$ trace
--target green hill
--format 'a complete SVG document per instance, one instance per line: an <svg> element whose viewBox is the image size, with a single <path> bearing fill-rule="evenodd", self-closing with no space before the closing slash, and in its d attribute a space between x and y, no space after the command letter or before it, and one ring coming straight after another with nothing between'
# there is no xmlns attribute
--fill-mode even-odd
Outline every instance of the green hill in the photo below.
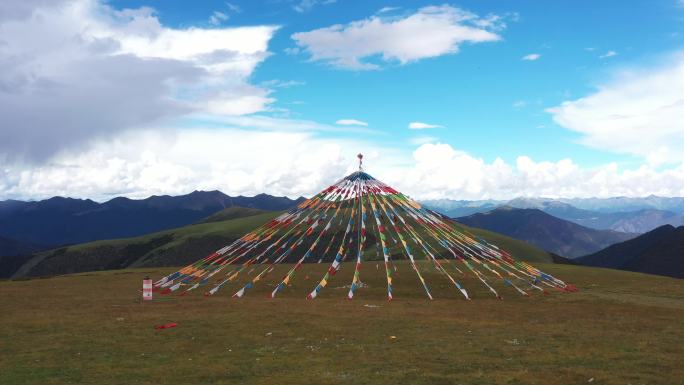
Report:
<svg viewBox="0 0 684 385"><path fill-rule="evenodd" d="M200 221L199 223L219 222L233 219L237 219L256 215L268 213L269 211L252 208L234 206L222 210Z"/></svg>
<svg viewBox="0 0 684 385"><path fill-rule="evenodd" d="M107 270L141 266L174 266L188 264L232 242L248 232L280 214L280 212L266 212L261 214L235 219L191 225L132 238L91 242L38 253L15 273L13 277L64 274L87 271Z"/></svg>
<svg viewBox="0 0 684 385"><path fill-rule="evenodd" d="M282 212L265 212L261 210L233 207L217 213L207 218L200 223L132 238L91 242L38 253L18 270L12 277L33 276L42 276L146 266L177 266L191 263L232 242L247 232L275 217ZM461 225L462 230L470 232L508 251L517 259L533 262L553 262L553 256L547 252L524 242L499 234L484 230L471 228ZM373 236L369 235L367 246L367 260L377 259ZM395 258L402 258L402 252L397 246L390 249Z"/></svg>
<svg viewBox="0 0 684 385"><path fill-rule="evenodd" d="M577 262L584 265L611 268L653 274L665 275L677 278L684 278L684 226L676 227L669 225L664 225L638 237L624 242L612 245L607 248L596 253L579 258Z"/></svg>
<svg viewBox="0 0 684 385"><path fill-rule="evenodd" d="M457 277L474 299L468 302L428 263L418 262L436 300L429 302L408 263L399 262L394 278L395 301L386 302L386 283L382 269L376 270L373 263L364 264L360 277L366 285L358 290L354 301L344 300L355 266L346 262L315 301L304 299L328 264L305 264L277 299L264 298L292 265L283 265L257 285L242 300L229 297L252 276L246 271L214 296L205 299L202 289L183 297L157 296L153 302L141 304L139 291L143 276L161 277L175 269L149 268L87 273L43 279L0 282L3 312L0 316L0 385L56 384L282 384L509 384L680 384L684 374L681 359L684 355L684 328L680 327L684 314L684 280L613 270L554 264L538 264L541 269L577 285L578 292L523 297L492 277L492 283L504 298L497 301L473 276ZM152 326L175 322L176 328L155 331Z"/></svg>

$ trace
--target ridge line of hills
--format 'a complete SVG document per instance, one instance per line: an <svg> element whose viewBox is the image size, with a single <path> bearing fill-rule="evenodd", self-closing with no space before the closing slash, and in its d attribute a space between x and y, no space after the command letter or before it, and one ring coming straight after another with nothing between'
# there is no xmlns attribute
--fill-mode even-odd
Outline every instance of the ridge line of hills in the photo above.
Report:
<svg viewBox="0 0 684 385"><path fill-rule="evenodd" d="M684 225L684 198L666 198L654 196L642 198L627 198L623 197L600 199L596 198L570 199L527 198L521 197L506 201L488 200L475 201L439 200L429 200L422 203L451 217L462 217L474 214L487 212L502 206L508 206L523 209L539 209L550 215L590 228L600 230L611 230L629 233L644 233L666 224L677 226Z"/></svg>
<svg viewBox="0 0 684 385"><path fill-rule="evenodd" d="M598 252L578 258L576 261L582 265L608 268L668 276L678 278L684 278L684 226L675 227L670 225L664 225L638 237L612 245Z"/></svg>
<svg viewBox="0 0 684 385"><path fill-rule="evenodd" d="M484 213L479 213L464 217L456 218L457 222L473 227L486 229L528 242L556 254L571 258L575 258L595 252L613 244L633 238L638 235L608 230L597 230L586 227L552 216L539 209L521 209L508 206L503 206Z"/></svg>
<svg viewBox="0 0 684 385"><path fill-rule="evenodd" d="M34 276L44 276L74 273L86 271L116 269L135 267L181 266L191 263L232 242L244 234L282 213L282 211L267 211L236 207L231 207L214 214L194 224L131 238L96 241L49 250L13 259L22 261L11 274L5 273L5 277L19 278ZM506 236L481 229L476 229L461 225L463 229L502 247L511 253L515 258L531 262L545 262L568 263L565 259L524 242ZM375 237L369 234L366 247L369 251L375 248ZM2 272L2 258L0 258L0 272ZM395 258L402 253L397 252ZM372 261L373 257L366 259Z"/></svg>
<svg viewBox="0 0 684 385"><path fill-rule="evenodd" d="M684 226L663 225L644 234L628 234L605 230L594 230L552 216L538 209L520 209L504 206L485 213L480 213L455 219L459 222L501 233L528 242L551 252L570 257L572 262L581 265L607 268L661 275L684 279Z"/></svg>
<svg viewBox="0 0 684 385"><path fill-rule="evenodd" d="M55 197L46 200L26 202L14 200L0 201L0 236L22 243L40 245L46 248L98 240L130 237L182 226L198 221L228 207L238 206L246 208L273 211L283 211L295 206L306 198L301 197L295 200L285 197L277 197L265 194L259 194L253 197L231 197L219 191L195 191L186 195L174 196L153 196L138 200L120 197L101 203L86 199Z"/></svg>
<svg viewBox="0 0 684 385"><path fill-rule="evenodd" d="M101 203L86 200L57 197L38 202L0 201L0 277L9 275L43 275L144 265L174 265L189 262L230 242L276 213L291 208L303 200L260 194L254 197L230 197L218 191L196 192L179 196L154 196L139 200L117 198ZM497 244L503 242L530 255L529 260L567 262L564 257L574 258L574 263L675 276L680 276L684 270L681 262L683 251L680 244L684 238L684 227L664 225L641 235L610 230L599 230L548 214L553 210L594 215L591 211L568 207L567 203L538 200L543 202L543 208L497 207L489 211L456 218L472 232L487 234L485 238ZM23 228L34 236L18 240L2 232L10 228L17 231ZM49 233L61 240L51 245L40 236ZM617 213L603 212L604 217ZM99 260L91 259L97 253ZM524 205L518 199L517 206ZM86 227L88 231L78 233ZM675 201L679 198L666 198Z"/></svg>

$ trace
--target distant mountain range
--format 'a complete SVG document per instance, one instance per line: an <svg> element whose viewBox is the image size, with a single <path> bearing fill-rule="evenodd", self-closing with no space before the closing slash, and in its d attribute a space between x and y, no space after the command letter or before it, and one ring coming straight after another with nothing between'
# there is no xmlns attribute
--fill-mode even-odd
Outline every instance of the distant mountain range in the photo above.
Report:
<svg viewBox="0 0 684 385"><path fill-rule="evenodd" d="M484 200L480 201L434 200L421 202L427 206L452 217L458 217L487 212L497 207L506 206L530 209L539 209L549 214L590 228L602 230L611 230L630 233L643 233L665 224L670 224L675 226L684 225L684 198L667 198L650 196L645 198L572 199L518 198L508 201Z"/></svg>
<svg viewBox="0 0 684 385"><path fill-rule="evenodd" d="M458 222L471 226L485 229L525 241L543 249L566 257L575 258L595 252L615 243L624 241L637 235L607 230L598 230L585 227L553 216L539 209L521 209L508 206L504 206L485 213L479 213L464 217L456 218Z"/></svg>
<svg viewBox="0 0 684 385"><path fill-rule="evenodd" d="M618 211L614 212L604 211L592 211L578 208L568 203L559 201L540 199L519 198L508 202L508 205L519 208L534 208L539 209L551 215L591 228L605 230L611 230L632 233L643 233L665 224L670 224L675 226L684 225L684 214L680 214L670 211L666 211L654 208L641 208L634 211Z"/></svg>
<svg viewBox="0 0 684 385"><path fill-rule="evenodd" d="M29 260L34 253L48 248L46 246L25 242L15 240L0 236L0 278L8 278L10 274L20 268L25 262Z"/></svg>
<svg viewBox="0 0 684 385"><path fill-rule="evenodd" d="M7 239L0 243L0 255L12 255L24 253L21 248L31 251L101 239L111 239L135 236L182 226L195 222L228 207L238 206L246 208L275 211L289 209L305 198L295 200L263 194L252 197L232 197L217 191L196 191L187 195L175 196L155 196L138 200L119 197L103 203L79 199L56 197L40 201L24 201L12 200L0 201L0 237ZM557 217L592 229L612 230L630 233L643 233L665 224L676 226L684 225L684 198L667 198L651 196L643 198L576 199L519 198L509 201L486 200L476 201L437 200L423 202L427 206L452 217L460 217L491 210L504 205L521 208L535 208Z"/></svg>
<svg viewBox="0 0 684 385"><path fill-rule="evenodd" d="M257 210L232 206L194 224L131 238L98 241L53 249L36 253L30 256L0 258L0 278L55 275L99 270L118 269L130 267L179 266L189 264L230 243L241 236L279 214L279 212ZM565 259L551 254L530 244L499 234L463 226L462 230L473 234L506 249L514 258L531 262L549 262L568 263ZM366 245L367 249L375 251L375 238L369 234ZM403 258L402 252L390 249L393 258ZM334 258L334 251L323 257L327 263ZM367 261L377 257L374 252L368 251Z"/></svg>
<svg viewBox="0 0 684 385"><path fill-rule="evenodd" d="M91 271L117 269L129 267L154 266L177 266L189 264L232 242L248 232L278 215L280 211L265 211L236 207L231 207L193 224L134 237L110 240L102 240L63 247L36 253L25 259L21 265L15 267L13 271L0 271L0 276L43 276ZM219 220L218 214L231 219ZM4 258L0 258L0 267Z"/></svg>
<svg viewBox="0 0 684 385"><path fill-rule="evenodd" d="M652 196L634 198L628 197L594 198L564 198L558 199L558 201L572 205L578 208L588 210L600 212L619 212L636 211L646 209L651 209L675 212L675 213L684 214L684 197L662 197L651 195Z"/></svg>
<svg viewBox="0 0 684 385"><path fill-rule="evenodd" d="M684 226L676 227L665 225L633 239L612 245L598 252L574 260L584 265L617 269L670 276L678 278L684 278Z"/></svg>
<svg viewBox="0 0 684 385"><path fill-rule="evenodd" d="M228 243L276 212L292 208L305 198L292 199L261 194L254 197L231 197L218 191L196 191L183 196L154 196L140 200L118 198L102 203L86 200L57 197L34 202L12 200L0 201L0 277L22 270L26 275L44 275L135 266L179 265L194 260L209 251ZM678 257L682 252L678 242L684 222L684 198L647 197L573 200L559 200L536 198L519 198L509 201L462 201L444 200L423 202L426 206L453 217L460 213L458 221L473 228L469 229L524 258L539 261L564 261L560 256L577 258L572 262L676 276L682 272ZM631 243L634 233L646 233ZM675 225L660 227L664 222Z"/></svg>
<svg viewBox="0 0 684 385"><path fill-rule="evenodd" d="M45 246L16 240L0 236L0 250L2 253L0 256L12 256L29 254L48 248Z"/></svg>
<svg viewBox="0 0 684 385"><path fill-rule="evenodd" d="M130 237L182 226L193 223L228 207L237 206L252 209L275 211L290 209L305 199L294 200L284 197L276 197L265 194L260 194L253 197L231 197L218 191L196 191L186 195L176 196L153 196L145 199L137 200L120 197L103 203L98 203L90 200L56 197L41 201L27 202L14 200L0 201L0 236L22 243L32 245L45 245L39 248L80 243L96 240ZM0 255L9 255L16 246L5 246L0 243Z"/></svg>
<svg viewBox="0 0 684 385"><path fill-rule="evenodd" d="M439 212L451 218L456 218L489 211L501 206L505 206L510 201L496 200L478 200L474 201L462 200L441 199L437 200L424 200L419 202L431 209Z"/></svg>

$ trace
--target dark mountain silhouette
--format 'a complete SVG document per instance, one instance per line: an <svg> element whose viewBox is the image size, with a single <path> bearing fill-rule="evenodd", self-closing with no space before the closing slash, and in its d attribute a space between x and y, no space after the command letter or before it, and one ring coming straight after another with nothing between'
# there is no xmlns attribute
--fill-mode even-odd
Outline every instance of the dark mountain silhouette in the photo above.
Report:
<svg viewBox="0 0 684 385"><path fill-rule="evenodd" d="M49 248L47 246L24 242L0 236L0 279L5 278L9 278L11 274L32 257L32 254Z"/></svg>
<svg viewBox="0 0 684 385"><path fill-rule="evenodd" d="M615 243L624 241L636 235L606 230L595 230L552 216L538 209L521 209L505 206L485 213L480 213L469 216L458 218L456 220L469 226L482 228L522 240L546 250L566 257L573 258L592 253Z"/></svg>
<svg viewBox="0 0 684 385"><path fill-rule="evenodd" d="M7 263L3 269L3 261L0 257L0 277L10 277L15 279L33 276L48 276L81 272L137 267L170 266L182 266L195 261L232 242L249 231L265 223L281 213L233 207L221 211L205 219L190 225L130 238L98 241L75 245L39 252L27 257L15 257L12 263ZM485 230L462 226L464 230L506 249L516 259L533 262L569 263L566 259L547 252L525 242ZM366 241L367 261L380 257L374 252L377 239L369 233ZM395 259L405 258L398 249L391 252ZM330 232L321 242L326 243L330 242L335 234ZM334 256L334 252L324 257L328 263ZM337 232L337 240L341 239L342 233ZM298 257L294 257L287 262L294 262Z"/></svg>
<svg viewBox="0 0 684 385"><path fill-rule="evenodd" d="M41 250L45 250L49 248L49 247L32 243L24 242L0 236L0 257L9 257L13 256L30 254Z"/></svg>
<svg viewBox="0 0 684 385"><path fill-rule="evenodd" d="M604 267L653 274L664 275L679 278L684 278L684 226L677 227L666 225L630 240L615 244L593 254L578 258L574 261L589 266Z"/></svg>
<svg viewBox="0 0 684 385"><path fill-rule="evenodd" d="M8 201L0 202L0 235L23 242L50 245L62 245L80 243L96 240L130 237L187 225L193 223L228 207L239 206L253 209L270 210L285 210L293 207L304 199L291 200L285 197L278 197L262 194L252 197L231 197L218 191L196 191L186 195L176 196L152 196L145 199L137 200L121 197L102 203L86 200L58 197L36 202Z"/></svg>

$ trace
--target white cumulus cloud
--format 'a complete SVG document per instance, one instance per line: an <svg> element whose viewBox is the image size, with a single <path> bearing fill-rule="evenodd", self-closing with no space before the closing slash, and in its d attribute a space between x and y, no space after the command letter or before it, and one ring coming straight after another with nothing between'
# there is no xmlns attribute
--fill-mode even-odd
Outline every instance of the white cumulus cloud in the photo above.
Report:
<svg viewBox="0 0 684 385"><path fill-rule="evenodd" d="M418 130L436 128L443 128L443 126L442 125L430 124L422 122L410 122L408 126L408 128L414 130Z"/></svg>
<svg viewBox="0 0 684 385"><path fill-rule="evenodd" d="M427 143L418 147L412 154L412 162L406 162L401 166L381 170L382 175L375 175L415 198L422 199L509 199L520 196L569 197L645 196L651 194L666 196L684 196L684 163L672 168L660 170L645 166L632 169L622 169L615 162L590 168L583 168L569 158L554 162L546 161L536 161L525 155L517 156L515 164L510 164L498 158L490 163L444 143Z"/></svg>
<svg viewBox="0 0 684 385"><path fill-rule="evenodd" d="M231 195L252 195L264 193L294 197L313 195L356 168L356 153L363 152L365 168L370 174L417 199L508 199L520 196L571 197L645 196L651 194L666 196L684 196L684 163L666 170L645 166L625 170L614 163L588 168L581 167L571 159L555 161L537 161L521 154L512 165L498 158L489 162L431 138L418 138L413 153L393 149L357 139L325 138L312 132L260 130L233 128L218 130L210 128L194 129L129 131L112 140L98 141L85 151L63 150L48 163L31 167L18 164L7 164L0 168L0 197L23 199L40 199L58 195L105 200L117 196L141 198L156 194L184 194L196 190L220 190ZM230 143L240 143L227 148Z"/></svg>
<svg viewBox="0 0 684 385"><path fill-rule="evenodd" d="M522 60L525 61L535 61L542 57L541 56L541 55L536 53L532 53L522 57Z"/></svg>
<svg viewBox="0 0 684 385"><path fill-rule="evenodd" d="M400 18L374 15L369 18L344 25L335 25L306 32L294 33L292 37L300 48L310 53L312 60L325 62L340 68L355 70L377 69L380 65L367 61L371 56L380 55L382 61L389 62L394 61L404 64L422 59L457 53L461 44L499 41L501 37L495 32L503 28L504 25L500 17L494 15L482 18L473 13L447 5L441 6L430 6L419 9L416 13Z"/></svg>
<svg viewBox="0 0 684 385"><path fill-rule="evenodd" d="M666 64L657 67L623 72L617 75L614 79L599 87L597 91L579 99L567 101L547 111L553 115L554 121L561 126L581 134L581 143L598 149L639 156L654 165L684 161L684 129L682 125L684 119L684 54L678 54L666 60Z"/></svg>
<svg viewBox="0 0 684 385"><path fill-rule="evenodd" d="M277 28L272 26L206 29L200 28L175 29L162 26L151 8L116 10L98 0L65 0L41 1L5 0L0 7L0 115L3 121L0 131L0 159L22 159L28 161L44 161L62 148L81 145L95 138L109 136L128 129L136 129L195 112L209 111L222 114L241 115L265 110L273 100L268 95L268 90L248 84L248 79L258 64L268 56L268 43Z"/></svg>
<svg viewBox="0 0 684 385"><path fill-rule="evenodd" d="M391 157L392 150L385 151L363 141L321 139L312 132L261 130L231 128L219 130L208 128L129 131L107 141L98 141L85 151L65 150L56 155L49 163L28 167L17 164L6 165L0 168L0 196L10 198L37 199L58 195L106 200L116 196L140 198L156 194L184 194L196 190L220 190L231 195L254 195L262 192L293 197L312 194L335 182L338 178L354 169L355 157L360 150L370 162L377 158L379 149Z"/></svg>
<svg viewBox="0 0 684 385"><path fill-rule="evenodd" d="M335 123L339 125L345 125L368 126L368 123L366 122L354 119L340 119L335 122Z"/></svg>

